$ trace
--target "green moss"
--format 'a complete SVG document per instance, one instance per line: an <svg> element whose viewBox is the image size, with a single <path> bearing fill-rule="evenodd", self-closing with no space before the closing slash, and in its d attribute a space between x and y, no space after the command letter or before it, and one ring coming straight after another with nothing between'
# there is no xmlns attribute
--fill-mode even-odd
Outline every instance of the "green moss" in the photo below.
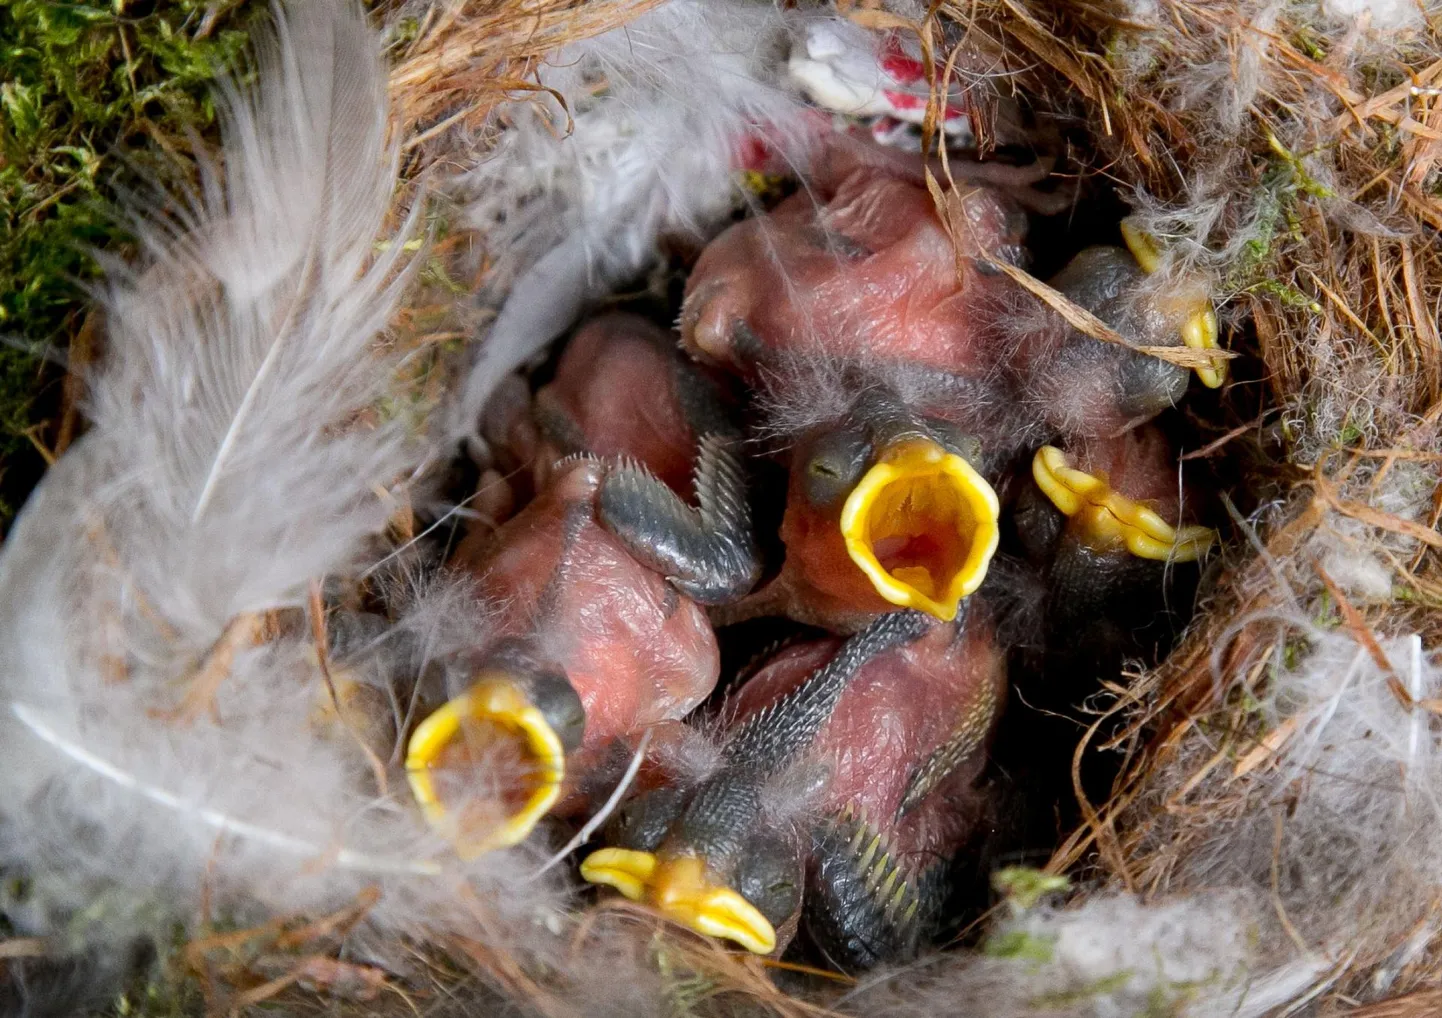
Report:
<svg viewBox="0 0 1442 1018"><path fill-rule="evenodd" d="M0 525L6 524L45 466L27 432L46 443L57 405L58 370L45 364L41 351L65 348L83 318L85 284L99 275L92 249L123 247L127 240L123 223L114 213L116 195L145 177L173 175L176 162L170 152L188 150L191 136L212 134L216 117L206 91L218 68L240 56L255 18L265 15L266 5L255 0L159 0L62 3L51 0L12 0L0 6L0 296L0 331L10 342L0 350Z"/></svg>
<svg viewBox="0 0 1442 1018"><path fill-rule="evenodd" d="M1309 59L1320 62L1325 60L1327 56L1326 40L1313 29L1303 25L1297 29L1293 36L1293 42Z"/></svg>
<svg viewBox="0 0 1442 1018"><path fill-rule="evenodd" d="M1307 311L1314 315L1320 315L1324 312L1321 304L1294 286L1274 279L1267 279L1246 288L1245 292L1266 294L1276 299L1284 308Z"/></svg>
<svg viewBox="0 0 1442 1018"><path fill-rule="evenodd" d="M652 940L652 955L663 982L665 999L671 1018L686 1018L696 1012L699 1007L719 992L720 988L715 980L692 971L690 967L673 959L667 948L665 939L659 935Z"/></svg>
<svg viewBox="0 0 1442 1018"><path fill-rule="evenodd" d="M1039 963L1049 963L1054 957L1055 939L1051 937L1034 935L1022 930L1010 930L990 938L983 944L983 953L990 957L1011 959Z"/></svg>
<svg viewBox="0 0 1442 1018"><path fill-rule="evenodd" d="M1031 999L1033 1006L1041 1009L1058 1010L1075 1006L1125 989L1132 977L1132 973L1124 971L1097 980L1075 989L1040 995Z"/></svg>
<svg viewBox="0 0 1442 1018"><path fill-rule="evenodd" d="M1012 904L1021 909L1031 909L1045 896L1066 891L1071 884L1065 875L1050 874L1030 867L1015 866L998 869L992 876L992 884L995 890L1006 897Z"/></svg>
<svg viewBox="0 0 1442 1018"><path fill-rule="evenodd" d="M1304 161L1312 152L1296 154L1287 149L1275 136L1268 135L1271 162L1264 171L1254 200L1255 210L1251 239L1247 241L1228 272L1224 287L1229 290L1271 294L1284 306L1319 314L1322 309L1316 300L1290 285L1275 278L1275 269L1288 245L1305 242L1299 212L1302 201L1335 197L1334 192L1307 172Z"/></svg>

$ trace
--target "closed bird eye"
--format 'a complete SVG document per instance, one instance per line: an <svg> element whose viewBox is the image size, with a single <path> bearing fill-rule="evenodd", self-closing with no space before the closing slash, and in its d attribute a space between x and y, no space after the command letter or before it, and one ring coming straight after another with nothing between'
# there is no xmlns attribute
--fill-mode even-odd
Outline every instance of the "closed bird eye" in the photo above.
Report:
<svg viewBox="0 0 1442 1018"><path fill-rule="evenodd" d="M687 796L683 789L665 786L641 794L619 810L606 828L606 842L628 849L654 852L665 839L673 824L682 813Z"/></svg>
<svg viewBox="0 0 1442 1018"><path fill-rule="evenodd" d="M781 837L763 835L748 845L744 859L738 869L736 887L771 923L781 925L799 906L801 898L799 880L802 864L796 845Z"/></svg>
<svg viewBox="0 0 1442 1018"><path fill-rule="evenodd" d="M819 509L833 508L841 503L863 473L871 452L870 443L859 434L843 430L823 435L815 442L805 467L803 488L806 500Z"/></svg>

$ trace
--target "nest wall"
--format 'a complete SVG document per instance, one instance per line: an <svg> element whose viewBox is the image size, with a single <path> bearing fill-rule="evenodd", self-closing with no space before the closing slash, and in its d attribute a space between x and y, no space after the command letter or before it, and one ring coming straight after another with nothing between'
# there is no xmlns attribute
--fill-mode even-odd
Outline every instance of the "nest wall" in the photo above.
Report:
<svg viewBox="0 0 1442 1018"><path fill-rule="evenodd" d="M401 376L430 452L384 463L437 462L467 441L491 389L464 390L476 339L487 336L497 378L616 285L648 271L661 244L698 243L744 203L725 158L736 124L772 124L783 152L797 99L768 72L799 18L828 17L920 38L932 76L964 75L982 146L1003 144L1016 114L1057 138L1078 194L1118 196L1168 248L1167 273L1204 273L1211 282L1234 359L1229 387L1187 406L1196 449L1219 488L1225 538L1190 630L1160 667L1128 670L1099 689L1076 763L1107 756L1119 774L1106 797L1076 782L1080 822L1041 870L1014 872L963 946L855 981L739 958L623 904L583 910L544 849L520 849L462 867L393 872L375 859L440 858L396 796L354 802L335 773L365 760L310 752L266 727L284 676L313 674L306 633L264 658L243 655L223 715L243 718L284 765L315 776L316 843L332 808L378 848L335 881L326 866L291 871L275 838L221 853L212 826L165 840L163 873L144 874L145 895L118 903L99 891L118 869L150 867L150 844L175 811L153 795L137 810L101 776L42 799L47 821L5 843L4 863L55 857L31 877L42 892L9 913L72 932L81 959L143 931L174 949L168 971L204 988L200 1002L175 990L174 1005L413 1012L418 994L429 1013L1023 1015L1430 1014L1438 1007L1442 797L1442 675L1438 669L1438 419L1442 417L1438 156L1442 148L1442 49L1429 11L1403 4L941 2L802 8L683 1L412 3L384 8L399 200L356 197L388 222L390 260L368 276L364 301L329 297L366 333L389 315L386 368ZM269 756L236 765L194 727L163 745L177 773L201 761L213 793L238 811L271 808L211 787L240 772L264 791ZM180 601L160 607L187 622L183 674L203 670L251 604ZM465 641L456 621L477 610L468 589L406 590L401 621L442 648ZM290 422L331 435L375 393L359 384L333 412ZM89 529L71 550L101 582L121 571ZM151 734L157 719L110 689L93 703ZM130 817L96 845L62 837L106 817L96 797ZM539 279L568 298L516 311L515 292ZM362 263L370 237L344 236L336 279ZM421 215L434 235L420 264L403 264ZM392 560L398 513L386 538L345 562ZM585 257L536 277L536 266L570 241ZM73 917L103 902L105 937ZM394 484L394 501L425 500L425 485ZM144 788L149 757L119 755ZM158 229L150 245L163 264L173 235ZM301 202L268 214L309 223ZM390 431L385 456L398 456L406 438ZM386 274L408 272L404 302Z"/></svg>

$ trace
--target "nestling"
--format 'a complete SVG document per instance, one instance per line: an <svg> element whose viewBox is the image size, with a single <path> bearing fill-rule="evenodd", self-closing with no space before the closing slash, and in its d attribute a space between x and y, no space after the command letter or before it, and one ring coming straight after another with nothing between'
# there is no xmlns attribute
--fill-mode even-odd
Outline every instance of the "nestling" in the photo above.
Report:
<svg viewBox="0 0 1442 1018"><path fill-rule="evenodd" d="M721 764L694 787L663 786L630 802L607 830L608 845L583 861L582 876L647 902L699 932L732 940L757 953L780 952L801 923L813 941L837 963L860 966L903 957L919 946L941 902L944 863L966 844L984 813L983 797L973 788L1005 696L1004 661L979 605L948 625L911 611L890 613L844 642L831 638L783 649L729 698L721 716L725 730Z"/></svg>
<svg viewBox="0 0 1442 1018"><path fill-rule="evenodd" d="M1077 657L1109 657L1134 649L1134 635L1165 613L1167 578L1177 565L1197 561L1215 544L1216 532L1193 522L1196 499L1185 500L1176 459L1160 431L1149 425L1110 439L1075 441L1062 448L1047 445L1037 452L1032 462L1032 483L1023 490L1015 510L1016 526L1029 558L1045 566L1048 641Z"/></svg>
<svg viewBox="0 0 1442 1018"><path fill-rule="evenodd" d="M616 740L640 734L648 725L685 716L712 691L719 671L718 649L702 604L720 604L747 592L760 574L744 477L733 434L711 432L700 437L695 452L695 491L700 510L692 508L640 461L571 457L554 466L544 491L486 542L467 542L454 564L474 572L484 595L499 606L499 616L459 670L466 676L462 693L424 721L411 738L407 766L415 793L431 818L465 851L475 852L523 840L540 817L580 787L575 777L604 759ZM529 794L498 823L472 824L463 805L483 771L482 754L507 751L530 764ZM663 464L675 446L660 442L652 450Z"/></svg>

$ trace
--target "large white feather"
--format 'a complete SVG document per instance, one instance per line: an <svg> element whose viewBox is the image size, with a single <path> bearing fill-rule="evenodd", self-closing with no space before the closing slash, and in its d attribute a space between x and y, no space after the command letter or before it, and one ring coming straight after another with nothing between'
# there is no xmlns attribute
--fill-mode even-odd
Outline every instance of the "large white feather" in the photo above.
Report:
<svg viewBox="0 0 1442 1018"><path fill-rule="evenodd" d="M356 11L329 0L309 0L277 13L278 32L260 51L258 86L225 85L221 92L224 156L178 216L136 213L143 262L115 277L103 293L109 333L108 358L92 383L91 430L42 481L0 554L0 867L27 875L28 899L6 912L34 932L124 937L146 922L197 919L202 900L232 918L341 906L372 883L385 891L371 916L390 927L475 925L478 907L457 889L462 882L511 877L529 861L513 852L464 867L427 832L396 773L380 795L357 743L313 726L323 682L308 632L260 644L228 639L238 615L304 604L310 581L357 566L389 515L387 490L405 483L426 449L379 409L397 365L376 343L400 295L404 230L377 246L396 180L396 149L390 142L379 43ZM186 694L204 688L207 660L217 682L212 707L174 717ZM535 907L535 893L489 904L490 919Z"/></svg>

